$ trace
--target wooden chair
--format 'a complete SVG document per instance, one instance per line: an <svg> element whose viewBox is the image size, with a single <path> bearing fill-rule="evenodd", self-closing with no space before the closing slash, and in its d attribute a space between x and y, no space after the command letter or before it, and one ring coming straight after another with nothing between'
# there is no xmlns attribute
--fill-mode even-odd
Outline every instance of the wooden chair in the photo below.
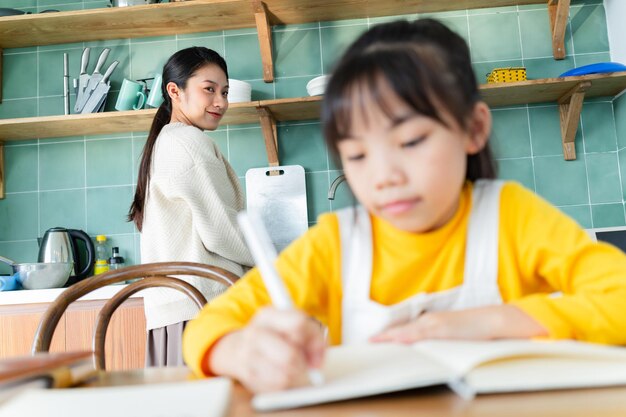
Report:
<svg viewBox="0 0 626 417"><path fill-rule="evenodd" d="M114 312L122 303L132 295L146 288L159 287L168 287L179 291L187 295L201 309L207 301L200 291L190 284L170 275L190 275L209 279L228 286L232 285L238 278L235 274L218 267L203 264L186 262L164 262L132 266L117 270L108 272L82 280L64 290L48 308L41 319L35 335L32 347L32 353L45 352L49 350L52 338L58 323L69 305L81 297L96 289L109 285L134 279L139 279L125 287L107 301L98 314L92 344L92 348L97 369L105 370L105 358L104 351L107 328Z"/></svg>

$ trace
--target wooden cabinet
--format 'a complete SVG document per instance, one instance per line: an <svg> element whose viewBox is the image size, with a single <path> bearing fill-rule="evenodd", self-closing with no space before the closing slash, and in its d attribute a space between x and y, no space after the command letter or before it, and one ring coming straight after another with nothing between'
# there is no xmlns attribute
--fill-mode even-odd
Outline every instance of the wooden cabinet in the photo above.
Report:
<svg viewBox="0 0 626 417"><path fill-rule="evenodd" d="M145 363L146 326L142 298L131 298L118 308L113 316L108 329L105 350L107 369L126 369L143 368ZM30 354L32 342L41 317L49 304L26 304L16 305L0 306L0 358ZM107 300L79 301L72 304L61 319L52 340L51 351L63 351L92 350L92 337L97 313Z"/></svg>
<svg viewBox="0 0 626 417"><path fill-rule="evenodd" d="M30 353L32 342L41 317L48 304L29 304L23 305L0 306L0 358L4 358L13 356L26 355ZM53 338L50 351L65 351L65 315L61 320Z"/></svg>

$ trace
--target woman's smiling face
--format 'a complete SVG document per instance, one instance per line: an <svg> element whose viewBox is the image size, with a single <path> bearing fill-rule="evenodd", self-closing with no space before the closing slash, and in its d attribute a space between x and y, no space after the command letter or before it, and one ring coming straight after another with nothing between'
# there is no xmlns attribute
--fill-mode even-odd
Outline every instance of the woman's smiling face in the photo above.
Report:
<svg viewBox="0 0 626 417"><path fill-rule="evenodd" d="M185 88L181 89L173 83L169 83L167 87L168 93L172 99L172 122L180 122L197 127L204 130L215 130L228 108L228 80L225 73L218 65L208 64L198 69L187 81Z"/></svg>

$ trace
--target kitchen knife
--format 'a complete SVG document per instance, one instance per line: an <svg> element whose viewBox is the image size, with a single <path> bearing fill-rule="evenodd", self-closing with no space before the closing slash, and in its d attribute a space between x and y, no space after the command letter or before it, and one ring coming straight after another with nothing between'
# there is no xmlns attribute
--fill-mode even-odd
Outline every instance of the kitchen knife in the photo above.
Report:
<svg viewBox="0 0 626 417"><path fill-rule="evenodd" d="M108 93L107 93L104 98L104 100L102 100L100 105L95 111L96 113L101 112L103 112L105 108L108 97ZM110 81L108 84L110 85Z"/></svg>
<svg viewBox="0 0 626 417"><path fill-rule="evenodd" d="M79 113L84 105L88 97L85 97L85 90L88 84L89 80L89 76L86 71L89 59L90 48L86 47L83 51L81 59L81 67L78 84L77 96L75 105L74 110L75 113Z"/></svg>
<svg viewBox="0 0 626 417"><path fill-rule="evenodd" d="M106 98L107 94L110 89L110 84L108 81L111 75L119 63L118 61L114 61L107 69L105 73L100 81L94 90L91 94L82 111L83 114L95 112L99 110L103 102Z"/></svg>
<svg viewBox="0 0 626 417"><path fill-rule="evenodd" d="M98 95L96 96L91 95L94 97L93 102L93 110L89 113L97 113L103 111L107 96L108 96L108 92L110 88L110 83L106 83L106 88L99 89L99 87L96 87L96 91L95 89L93 93ZM85 108L89 107L91 111L92 104L86 104Z"/></svg>
<svg viewBox="0 0 626 417"><path fill-rule="evenodd" d="M100 70L104 64L108 56L110 49L108 48L104 48L101 53L96 64L94 71L89 78L89 83L87 87L86 92L88 96L94 91L99 82L103 79L103 75L100 72Z"/></svg>

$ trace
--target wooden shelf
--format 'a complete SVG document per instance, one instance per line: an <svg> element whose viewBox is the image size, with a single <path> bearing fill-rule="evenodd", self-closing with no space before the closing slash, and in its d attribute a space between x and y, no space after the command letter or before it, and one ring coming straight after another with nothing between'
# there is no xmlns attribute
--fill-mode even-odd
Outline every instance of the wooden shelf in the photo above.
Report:
<svg viewBox="0 0 626 417"><path fill-rule="evenodd" d="M281 24L285 25L302 23L432 12L545 3L545 0L387 0L209 0L194 0L129 7L106 8L4 17L0 18L0 54L2 49L11 48L101 40L135 38L247 28L256 28L259 40L264 81L273 82L273 63L271 25ZM565 58L564 33L570 0L548 0L550 21L556 60Z"/></svg>
<svg viewBox="0 0 626 417"><path fill-rule="evenodd" d="M314 96L312 97L308 97L292 98L260 101L259 106L268 108L277 121L284 121L305 120L318 119L320 115L322 96Z"/></svg>
<svg viewBox="0 0 626 417"><path fill-rule="evenodd" d="M271 26L314 22L432 12L545 3L545 0L452 0L448 1L430 0L264 0L195 0L129 7L106 8L4 17L0 18L0 56L3 49L86 41L134 38L249 28L256 28L259 40L264 82L272 82L274 77ZM563 59L565 55L564 34L571 0L547 0L555 59Z"/></svg>
<svg viewBox="0 0 626 417"><path fill-rule="evenodd" d="M6 119L0 120L0 140L7 141L25 140L36 138L47 138L129 132L148 131L157 109L147 109L135 111L116 111L100 113L52 116L26 118ZM231 104L222 122L223 125L240 124L249 124L258 122L258 116L256 112L257 102Z"/></svg>
<svg viewBox="0 0 626 417"><path fill-rule="evenodd" d="M571 77L542 79L508 83L484 84L480 86L481 93L485 101L492 107L499 107L511 105L527 104L558 101L564 95L582 81L591 81L591 87L586 93L586 98L608 96L615 96L626 88L626 72L617 72L619 73L599 74Z"/></svg>
<svg viewBox="0 0 626 417"><path fill-rule="evenodd" d="M86 114L49 116L0 120L0 141L16 141L37 138L43 139L47 138L129 132L144 132L149 130L156 111L155 109L133 111L116 111L100 113ZM307 97L301 98L258 101L231 104L220 125L252 124L260 122L257 108L264 107L269 110L277 121L306 120L318 118L320 109L321 97Z"/></svg>
<svg viewBox="0 0 626 417"><path fill-rule="evenodd" d="M134 38L234 29L245 27L254 27L255 22L249 2L239 0L195 0L190 1L127 7L106 8L4 17L0 18L0 47L8 48L102 40Z"/></svg>
<svg viewBox="0 0 626 417"><path fill-rule="evenodd" d="M26 15L0 17L0 48L9 48L113 39L135 38L256 27L255 14L252 0L195 0L191 1L116 8L107 8ZM270 24L289 24L418 13L533 4L546 4L545 0L385 0L265 0Z"/></svg>
<svg viewBox="0 0 626 417"><path fill-rule="evenodd" d="M51 116L0 120L0 140L5 141L25 140L30 139L140 131L148 131L155 113L154 109L145 110L88 114ZM599 74L574 77L540 79L509 83L483 84L480 89L484 99L492 107L558 101L581 82L590 81L592 86L585 93L586 98L616 95L626 88L626 72L606 74ZM308 120L320 118L321 96L310 97L290 98L231 104L221 125L251 124L259 122L258 107L267 108L277 121Z"/></svg>
<svg viewBox="0 0 626 417"><path fill-rule="evenodd" d="M563 147L565 159L576 159L574 141L583 99L592 97L615 96L626 88L626 72L599 74L574 77L541 79L509 83L484 84L479 87L485 101L492 107L548 102L557 102L560 106ZM3 193L3 174L2 141L14 141L31 139L141 131L148 131L156 110L148 110L98 113L82 115L36 117L0 120L0 193ZM276 131L275 121L311 120L319 118L322 98L317 96L257 101L231 104L221 125L232 125L260 123L263 129L268 156L271 165L278 165Z"/></svg>

